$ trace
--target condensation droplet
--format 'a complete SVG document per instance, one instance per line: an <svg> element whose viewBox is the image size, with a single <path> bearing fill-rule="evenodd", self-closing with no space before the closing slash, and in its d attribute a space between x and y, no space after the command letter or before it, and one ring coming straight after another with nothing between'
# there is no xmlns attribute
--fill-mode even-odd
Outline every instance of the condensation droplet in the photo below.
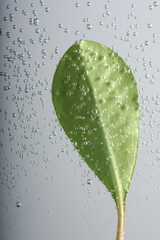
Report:
<svg viewBox="0 0 160 240"><path fill-rule="evenodd" d="M79 35L81 33L77 30L75 33L75 35Z"/></svg>
<svg viewBox="0 0 160 240"><path fill-rule="evenodd" d="M152 26L152 24L150 23L148 23L148 28L151 28Z"/></svg>
<svg viewBox="0 0 160 240"><path fill-rule="evenodd" d="M87 6L91 6L91 2L87 2Z"/></svg>
<svg viewBox="0 0 160 240"><path fill-rule="evenodd" d="M58 27L61 28L64 26L62 24L58 24Z"/></svg>
<svg viewBox="0 0 160 240"><path fill-rule="evenodd" d="M16 202L16 207L19 207L17 208L21 207L22 203L21 205L21 202Z"/></svg>
<svg viewBox="0 0 160 240"><path fill-rule="evenodd" d="M92 25L91 24L87 24L87 29L92 29Z"/></svg>
<svg viewBox="0 0 160 240"><path fill-rule="evenodd" d="M88 185L92 185L92 179L87 179L87 183Z"/></svg>
<svg viewBox="0 0 160 240"><path fill-rule="evenodd" d="M45 9L46 12L49 12L50 10L47 6Z"/></svg>
<svg viewBox="0 0 160 240"><path fill-rule="evenodd" d="M37 25L39 24L39 20L40 19L36 18L34 20L34 25L38 26Z"/></svg>
<svg viewBox="0 0 160 240"><path fill-rule="evenodd" d="M3 33L3 29L0 29L0 35L1 37Z"/></svg>
<svg viewBox="0 0 160 240"><path fill-rule="evenodd" d="M153 6L157 7L159 4L159 2L155 1L154 3L153 1Z"/></svg>
<svg viewBox="0 0 160 240"><path fill-rule="evenodd" d="M153 10L153 5L150 5L149 8L149 10Z"/></svg>
<svg viewBox="0 0 160 240"><path fill-rule="evenodd" d="M149 41L145 41L145 46L148 46L149 45Z"/></svg>
<svg viewBox="0 0 160 240"><path fill-rule="evenodd" d="M137 36L139 34L137 32L133 32L133 36Z"/></svg>
<svg viewBox="0 0 160 240"><path fill-rule="evenodd" d="M59 52L59 50L57 46L55 49L55 53L58 54Z"/></svg>
<svg viewBox="0 0 160 240"><path fill-rule="evenodd" d="M11 38L11 33L10 32L6 32L6 36L9 38Z"/></svg>
<svg viewBox="0 0 160 240"><path fill-rule="evenodd" d="M65 28L65 33L68 33L69 31L69 29L67 28Z"/></svg>

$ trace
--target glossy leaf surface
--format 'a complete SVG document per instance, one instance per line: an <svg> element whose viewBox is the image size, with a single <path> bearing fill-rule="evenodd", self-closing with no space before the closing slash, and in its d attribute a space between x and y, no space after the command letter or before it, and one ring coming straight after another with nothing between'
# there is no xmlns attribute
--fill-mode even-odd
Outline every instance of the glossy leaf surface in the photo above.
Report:
<svg viewBox="0 0 160 240"><path fill-rule="evenodd" d="M63 56L59 63L54 76L52 87L52 98L55 110L60 123L69 138L88 165L105 185L111 193L117 205L120 206L119 199L124 203L133 173L137 155L139 127L139 113L138 94L135 79L129 68L123 60L114 52L105 46L96 42L85 40L72 45Z"/></svg>

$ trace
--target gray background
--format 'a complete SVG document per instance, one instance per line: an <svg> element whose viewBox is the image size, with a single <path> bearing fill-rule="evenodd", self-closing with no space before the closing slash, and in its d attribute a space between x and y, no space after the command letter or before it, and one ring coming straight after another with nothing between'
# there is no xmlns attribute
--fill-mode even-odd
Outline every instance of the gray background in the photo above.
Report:
<svg viewBox="0 0 160 240"><path fill-rule="evenodd" d="M72 145L65 135L58 122L51 102L51 87L53 75L57 65L62 55L76 40L85 39L97 41L111 48L119 54L131 68L136 79L139 92L140 114L140 138L137 162L131 185L127 199L125 233L124 239L131 240L139 240L160 239L160 103L160 60L159 56L160 50L160 4L150 0L133 1L127 0L100 0L96 1L50 0L43 1L1 0L0 5L0 46L1 50L0 67L0 149L1 153L0 166L0 240L24 240L35 239L44 240L98 240L115 239L117 220L115 204L110 194L92 172L74 149ZM92 184L86 184L91 178Z"/></svg>

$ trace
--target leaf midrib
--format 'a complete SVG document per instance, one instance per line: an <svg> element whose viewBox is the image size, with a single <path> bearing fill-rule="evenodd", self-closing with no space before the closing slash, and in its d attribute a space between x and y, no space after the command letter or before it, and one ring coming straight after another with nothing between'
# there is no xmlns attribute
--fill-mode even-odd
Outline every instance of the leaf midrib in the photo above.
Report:
<svg viewBox="0 0 160 240"><path fill-rule="evenodd" d="M104 131L103 124L100 117L99 118L101 124L100 127L101 128L103 135L104 140L105 138L105 144L106 144L111 155L111 160L108 161L110 161L114 176L113 181L115 182L114 186L117 186L114 189L116 193L116 195L115 196L119 197L114 199L116 203L118 207L119 206L123 205L123 196L122 189L123 191L122 185L119 181L120 178L119 175L118 167L115 160L114 161L114 156L113 152L110 147L108 143L109 143L107 136ZM94 90L91 83L89 76L87 76L88 81L91 89L92 90L91 94L93 99L94 99L95 105L97 109L98 113L98 116L101 116L98 106L98 102L97 104L96 99L93 93L94 91ZM85 68L85 67L87 64L82 54L81 56L82 58L85 63L83 67ZM81 50L81 43L79 43L79 47L81 51L83 51L83 47ZM85 69L86 71L87 69L87 68Z"/></svg>

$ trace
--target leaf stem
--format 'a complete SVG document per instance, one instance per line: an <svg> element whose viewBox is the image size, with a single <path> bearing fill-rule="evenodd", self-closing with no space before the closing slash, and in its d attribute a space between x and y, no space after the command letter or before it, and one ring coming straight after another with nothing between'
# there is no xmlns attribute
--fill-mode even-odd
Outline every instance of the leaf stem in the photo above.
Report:
<svg viewBox="0 0 160 240"><path fill-rule="evenodd" d="M125 209L123 203L118 206L120 207L117 207L118 222L117 227L117 235L116 240L123 240L124 229L125 215Z"/></svg>

